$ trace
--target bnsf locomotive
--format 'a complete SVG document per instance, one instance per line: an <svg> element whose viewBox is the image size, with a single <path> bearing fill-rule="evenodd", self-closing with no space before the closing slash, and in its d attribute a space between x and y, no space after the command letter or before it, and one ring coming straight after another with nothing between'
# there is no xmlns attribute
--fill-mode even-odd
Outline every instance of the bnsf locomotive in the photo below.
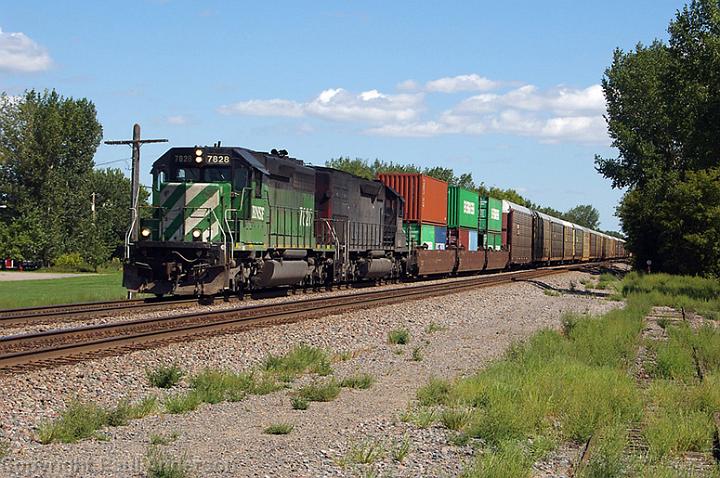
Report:
<svg viewBox="0 0 720 478"><path fill-rule="evenodd" d="M138 239L130 244L122 282L128 290L147 293L209 295L291 285L321 286L336 283L500 270L544 264L617 258L625 255L622 241L508 202L472 196L473 192L449 188L447 184L419 174L388 174L372 181L326 167L311 166L288 156L286 151L257 152L240 147L215 147L171 148L153 164L152 206L140 213Z"/></svg>

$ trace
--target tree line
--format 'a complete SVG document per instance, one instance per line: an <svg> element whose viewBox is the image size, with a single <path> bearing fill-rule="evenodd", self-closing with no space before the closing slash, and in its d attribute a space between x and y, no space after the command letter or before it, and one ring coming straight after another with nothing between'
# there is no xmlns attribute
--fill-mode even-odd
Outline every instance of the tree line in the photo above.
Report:
<svg viewBox="0 0 720 478"><path fill-rule="evenodd" d="M421 173L446 182L451 185L460 187L478 192L482 196L487 196L510 201L515 203L582 226L597 230L599 229L599 212L591 205L578 205L564 212L548 207L539 205L524 197L512 188L504 189L494 186L488 186L483 182L476 184L471 173L463 173L457 176L452 168L440 167L428 167L422 168L414 164L402 164L376 159L372 161L360 158L353 159L341 156L327 161L326 166L348 172L367 179L372 179L382 173ZM616 232L609 232L618 237L623 236Z"/></svg>
<svg viewBox="0 0 720 478"><path fill-rule="evenodd" d="M88 266L95 268L106 261L121 248L130 218L130 180L118 169L95 169L94 156L102 138L102 131L94 104L90 100L66 98L54 91L39 92L31 90L19 97L0 96L0 255L19 260L28 260L48 265L67 255L79 256Z"/></svg>
<svg viewBox="0 0 720 478"><path fill-rule="evenodd" d="M608 130L618 154L614 158L595 157L596 169L611 181L614 188L625 188L626 192L617 210L631 251L641 267L650 259L654 269L669 272L720 276L720 2L716 0L695 0L676 13L668 28L668 42L655 41L649 45L638 44L635 49L627 52L616 48L611 66L606 70L602 83L607 105Z"/></svg>

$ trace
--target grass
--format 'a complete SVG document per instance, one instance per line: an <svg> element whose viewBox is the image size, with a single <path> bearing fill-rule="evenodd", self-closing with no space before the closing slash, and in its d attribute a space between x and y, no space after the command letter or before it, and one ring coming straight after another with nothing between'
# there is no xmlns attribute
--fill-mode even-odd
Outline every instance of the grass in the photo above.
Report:
<svg viewBox="0 0 720 478"><path fill-rule="evenodd" d="M298 410L304 410L308 409L309 404L308 401L302 398L298 397L292 397L291 400L291 404L293 409Z"/></svg>
<svg viewBox="0 0 720 478"><path fill-rule="evenodd" d="M460 431L464 429L472 417L471 411L467 409L462 409L450 408L442 411L440 415L440 422L447 428L454 431Z"/></svg>
<svg viewBox="0 0 720 478"><path fill-rule="evenodd" d="M428 383L428 384L420 388L417 392L417 398L421 406L441 405L445 403L451 388L450 382L441 379L431 378Z"/></svg>
<svg viewBox="0 0 720 478"><path fill-rule="evenodd" d="M291 381L301 374L308 373L315 373L322 376L326 376L333 372L330 365L331 359L327 352L322 349L302 344L293 349L285 355L281 356L269 355L265 360L263 364L263 369L267 372L275 374L283 378L283 381Z"/></svg>
<svg viewBox="0 0 720 478"><path fill-rule="evenodd" d="M116 407L108 409L97 404L72 401L56 420L41 423L38 429L38 440L44 444L56 442L65 443L73 443L86 438L98 437L97 433L101 428L127 425L131 419L141 418L155 411L157 407L157 401L153 396L134 403L124 400L120 401Z"/></svg>
<svg viewBox="0 0 720 478"><path fill-rule="evenodd" d="M196 410L202 402L202 401L196 392L190 391L192 392L181 392L167 397L164 403L165 409L169 414L181 414Z"/></svg>
<svg viewBox="0 0 720 478"><path fill-rule="evenodd" d="M184 375L184 373L178 365L174 363L170 365L163 365L159 366L154 369L146 369L146 376L148 381L153 387L167 389L172 387L178 384Z"/></svg>
<svg viewBox="0 0 720 478"><path fill-rule="evenodd" d="M425 329L426 334L431 334L437 332L446 330L446 327L440 325L434 322L431 322Z"/></svg>
<svg viewBox="0 0 720 478"><path fill-rule="evenodd" d="M409 343L410 339L410 334L408 330L404 328L399 329L395 329L389 332L388 337L388 343L395 345L405 345Z"/></svg>
<svg viewBox="0 0 720 478"><path fill-rule="evenodd" d="M145 457L145 473L148 478L187 478L191 476L191 470L184 457L179 459L174 458L156 447L151 447Z"/></svg>
<svg viewBox="0 0 720 478"><path fill-rule="evenodd" d="M352 443L344 461L347 463L362 464L371 464L385 457L386 451L384 443L378 440L369 439L360 442Z"/></svg>
<svg viewBox="0 0 720 478"><path fill-rule="evenodd" d="M561 296L561 293L558 291L551 289L543 289L543 292L546 296L557 297Z"/></svg>
<svg viewBox="0 0 720 478"><path fill-rule="evenodd" d="M125 299L127 292L122 286L122 273L117 272L109 274L80 274L76 277L59 279L52 279L9 281L3 282L0 288L0 309L70 303L114 300Z"/></svg>
<svg viewBox="0 0 720 478"><path fill-rule="evenodd" d="M408 455L411 449L410 439L406 434L401 441L394 441L390 449L390 453L393 460L402 463Z"/></svg>
<svg viewBox="0 0 720 478"><path fill-rule="evenodd" d="M375 380L373 376L366 373L361 373L363 374L358 374L344 378L340 383L340 386L345 388L364 389L368 389L373 384Z"/></svg>
<svg viewBox="0 0 720 478"><path fill-rule="evenodd" d="M401 419L403 422L410 423L421 429L428 428L436 420L436 410L429 408L422 407L420 408L408 410L402 414Z"/></svg>
<svg viewBox="0 0 720 478"><path fill-rule="evenodd" d="M179 438L179 432L175 431L168 434L150 434L149 440L151 445L167 445L173 442Z"/></svg>
<svg viewBox="0 0 720 478"><path fill-rule="evenodd" d="M309 402L327 402L335 400L340 395L341 387L336 380L330 380L323 383L318 383L318 382L307 385L297 390L297 397L305 400Z"/></svg>
<svg viewBox="0 0 720 478"><path fill-rule="evenodd" d="M411 357L412 361L422 361L423 357L421 347L415 347L412 352L412 353Z"/></svg>
<svg viewBox="0 0 720 478"><path fill-rule="evenodd" d="M643 274L632 272L626 276L622 282L621 288L622 296L627 297L634 295L646 295L651 299L654 305L663 305L695 312L708 318L716 320L720 319L720 283L717 279L687 276L674 276L666 274Z"/></svg>
<svg viewBox="0 0 720 478"><path fill-rule="evenodd" d="M579 470L578 477L583 478L613 478L622 476L626 476L627 466L623 459L623 452L627 442L627 431L621 426L611 425L597 431L594 441L594 445L587 464Z"/></svg>
<svg viewBox="0 0 720 478"><path fill-rule="evenodd" d="M264 429L264 434L279 435L285 435L290 433L294 429L294 425L287 423L280 423L276 424L273 424Z"/></svg>
<svg viewBox="0 0 720 478"><path fill-rule="evenodd" d="M1 460L7 456L9 456L8 455L10 451L10 443L4 440L0 440L0 460Z"/></svg>

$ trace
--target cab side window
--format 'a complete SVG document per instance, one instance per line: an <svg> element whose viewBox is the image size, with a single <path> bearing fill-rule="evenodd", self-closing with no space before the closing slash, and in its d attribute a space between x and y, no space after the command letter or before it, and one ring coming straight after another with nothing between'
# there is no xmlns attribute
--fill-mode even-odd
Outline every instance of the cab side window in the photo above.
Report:
<svg viewBox="0 0 720 478"><path fill-rule="evenodd" d="M262 173L258 171L255 171L255 197L257 198L261 198L262 196Z"/></svg>
<svg viewBox="0 0 720 478"><path fill-rule="evenodd" d="M248 170L243 167L237 167L234 172L233 181L233 189L236 191L242 191L243 189L248 187Z"/></svg>

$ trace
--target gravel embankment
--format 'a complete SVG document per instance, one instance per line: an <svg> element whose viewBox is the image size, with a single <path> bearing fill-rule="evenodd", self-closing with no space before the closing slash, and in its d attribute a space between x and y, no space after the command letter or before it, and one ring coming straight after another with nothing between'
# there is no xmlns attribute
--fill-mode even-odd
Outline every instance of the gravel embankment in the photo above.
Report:
<svg viewBox="0 0 720 478"><path fill-rule="evenodd" d="M523 339L543 327L559 327L561 315L567 311L601 313L620 304L570 291L569 282L591 277L586 273L573 272L538 280L567 292L558 297L546 295L538 284L524 282L329 317L165 347L158 349L0 378L0 434L11 441L11 454L0 463L1 476L141 476L150 434L179 432L178 440L162 448L174 456L186 456L201 477L226 476L356 476L370 467L340 464L353 445L371 439L389 450L407 436L411 450L402 464L395 463L388 454L372 466L382 476L455 476L472 456L471 448L450 445L446 430L436 426L421 430L398 419L415 397L415 391L431 377L453 377L471 373L501 355L512 341ZM353 352L353 359L333 364L334 375L340 378L359 371L370 373L378 380L369 390L343 390L337 401L311 404L307 411L291 409L288 389L265 396L251 396L240 402L201 406L197 411L182 415L158 415L131 422L128 426L105 430L109 441L89 440L69 445L42 445L32 440L38 422L56 416L73 397L111 405L123 398L138 399L148 395L166 393L147 386L145 369L175 361L191 374L209 366L243 371L258 364L268 353L281 354L302 342L337 352ZM402 325L411 331L411 344L404 346L387 345L387 332ZM282 421L296 425L289 435L273 436L262 433L266 426ZM411 361L412 349L421 346L423 361ZM445 328L430 334L424 330L432 322Z"/></svg>

